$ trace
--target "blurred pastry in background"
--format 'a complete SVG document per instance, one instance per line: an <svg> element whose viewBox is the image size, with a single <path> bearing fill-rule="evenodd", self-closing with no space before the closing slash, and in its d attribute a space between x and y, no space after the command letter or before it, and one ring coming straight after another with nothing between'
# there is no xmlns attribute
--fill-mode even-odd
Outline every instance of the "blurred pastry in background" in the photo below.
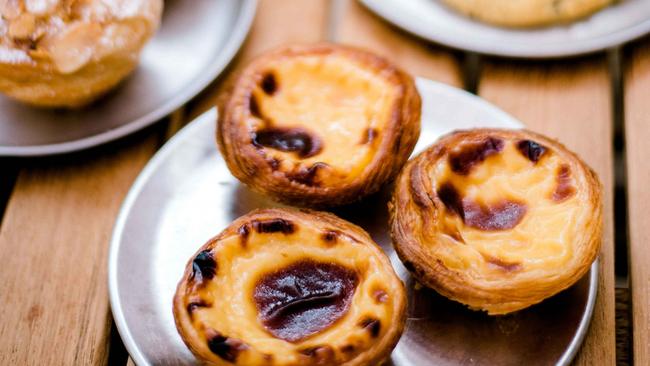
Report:
<svg viewBox="0 0 650 366"><path fill-rule="evenodd" d="M141 49L157 30L161 19L163 0L0 0L0 92L20 101L38 106L57 107L78 107L90 103L115 86L135 69L138 63Z"/></svg>
<svg viewBox="0 0 650 366"><path fill-rule="evenodd" d="M573 21L589 15L617 1L615 0L500 0L443 0L446 4L471 17L489 23L501 26L516 27L533 27Z"/></svg>

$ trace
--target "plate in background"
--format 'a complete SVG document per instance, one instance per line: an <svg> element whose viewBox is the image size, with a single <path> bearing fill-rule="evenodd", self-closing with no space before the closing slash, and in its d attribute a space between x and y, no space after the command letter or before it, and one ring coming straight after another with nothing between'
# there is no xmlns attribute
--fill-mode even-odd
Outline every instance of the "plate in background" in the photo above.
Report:
<svg viewBox="0 0 650 366"><path fill-rule="evenodd" d="M650 31L650 0L623 0L588 17L571 23L537 28L512 28L493 26L468 17L447 6L440 0L359 0L368 8L393 24L425 39L451 47L491 55L528 58L549 58L571 56L593 52L616 46L640 37Z"/></svg>
<svg viewBox="0 0 650 366"><path fill-rule="evenodd" d="M120 334L131 356L138 365L161 365L198 364L177 333L172 313L172 299L187 262L199 247L222 230L236 218L256 208L281 206L247 189L230 174L216 147L215 138L216 111L211 109L173 137L151 160L134 183L123 205L115 226L109 254L109 288L112 311ZM598 264L594 263L589 273L573 287L535 306L507 316L495 317L472 311L427 289L416 290L414 282L393 251L388 233L387 202L390 192L386 189L358 203L333 210L338 215L363 227L389 256L395 269L407 285L410 308L406 331L392 355L392 366L408 366L473 364L526 365L568 365L579 348L589 325L596 297ZM419 78L417 84L423 99L422 132L415 152L422 151L441 135L456 129L479 127L521 128L521 123L478 97L446 85Z"/></svg>
<svg viewBox="0 0 650 366"><path fill-rule="evenodd" d="M84 149L117 139L141 129L161 119L185 103L201 91L224 69L234 56L245 39L254 18L257 0L166 0L161 28L143 50L139 66L132 75L108 95L91 105L79 110L56 110L35 108L0 96L0 156L28 156L58 154Z"/></svg>

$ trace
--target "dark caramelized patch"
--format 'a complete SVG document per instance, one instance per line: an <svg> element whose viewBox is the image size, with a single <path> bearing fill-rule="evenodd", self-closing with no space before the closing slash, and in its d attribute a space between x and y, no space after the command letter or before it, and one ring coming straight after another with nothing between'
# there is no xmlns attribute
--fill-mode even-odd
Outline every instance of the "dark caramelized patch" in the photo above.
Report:
<svg viewBox="0 0 650 366"><path fill-rule="evenodd" d="M240 352L245 350L249 347L241 341L223 336L222 334L210 328L206 333L208 348L215 354L224 360L232 363L236 362L238 356Z"/></svg>
<svg viewBox="0 0 650 366"><path fill-rule="evenodd" d="M251 95L249 98L249 109L252 116L258 118L262 119L263 117L260 110L259 105L255 96L256 95Z"/></svg>
<svg viewBox="0 0 650 366"><path fill-rule="evenodd" d="M468 175L474 166L482 162L490 156L497 154L502 151L504 144L502 140L490 137L483 141L478 143L469 144L457 152L450 153L449 158L449 163L452 171L460 175Z"/></svg>
<svg viewBox="0 0 650 366"><path fill-rule="evenodd" d="M381 328L381 324L380 320L373 318L368 317L368 318L363 319L359 324L359 326L367 330L373 338L375 338L379 335Z"/></svg>
<svg viewBox="0 0 650 366"><path fill-rule="evenodd" d="M268 95L272 96L278 89L278 84L275 77L273 73L269 72L263 76L263 77L260 85L263 91Z"/></svg>
<svg viewBox="0 0 650 366"><path fill-rule="evenodd" d="M361 140L361 144L368 144L375 140L378 135L378 131L376 129L372 128L368 128L363 135Z"/></svg>
<svg viewBox="0 0 650 366"><path fill-rule="evenodd" d="M569 165L561 165L557 173L556 179L557 185L555 190L552 195L552 200L555 202L562 202L571 197L575 192L575 188L571 184L571 171Z"/></svg>
<svg viewBox="0 0 650 366"><path fill-rule="evenodd" d="M191 318L194 312L197 308L208 307L212 306L203 300L199 299L200 300L190 302L187 306L186 309Z"/></svg>
<svg viewBox="0 0 650 366"><path fill-rule="evenodd" d="M278 218L273 219L261 220L253 220L251 223L253 229L259 233L275 233L280 232L284 234L292 234L295 230L294 224L290 221L284 219Z"/></svg>
<svg viewBox="0 0 650 366"><path fill-rule="evenodd" d="M341 352L348 354L353 353L356 351L356 347L352 344L348 344L350 345L345 345L340 348Z"/></svg>
<svg viewBox="0 0 650 366"><path fill-rule="evenodd" d="M210 250L204 250L197 254L192 263L192 267L193 271L190 278L199 282L205 279L212 279L216 273L217 265L212 253Z"/></svg>
<svg viewBox="0 0 650 366"><path fill-rule="evenodd" d="M521 202L505 200L488 206L484 206L468 200L463 204L464 216L464 223L471 227L486 231L508 230L513 228L519 224L527 212L527 206Z"/></svg>
<svg viewBox="0 0 650 366"><path fill-rule="evenodd" d="M300 341L329 327L339 319L347 312L358 282L358 278L355 272L340 265L310 261L301 261L276 272L268 274L261 278L256 285L253 296L259 313L259 319L268 331L277 338L292 342Z"/></svg>
<svg viewBox="0 0 650 366"><path fill-rule="evenodd" d="M330 346L325 345L319 346L311 347L299 350L299 353L312 359L316 360L317 364L324 364L333 361L335 356L334 351Z"/></svg>
<svg viewBox="0 0 650 366"><path fill-rule="evenodd" d="M307 168L301 167L299 170L286 174L289 179L296 182L309 186L314 186L318 185L316 180L318 172L320 169L328 167L327 163L318 162Z"/></svg>
<svg viewBox="0 0 650 366"><path fill-rule="evenodd" d="M294 152L301 158L307 158L318 154L322 149L322 143L316 136L301 128L277 128L269 127L258 131L253 134L252 141L255 146L272 148L278 150L286 152Z"/></svg>
<svg viewBox="0 0 650 366"><path fill-rule="evenodd" d="M321 236L322 239L326 242L330 244L335 244L337 241L337 239L340 234L340 232L335 230L326 230Z"/></svg>
<svg viewBox="0 0 650 366"><path fill-rule="evenodd" d="M380 303L386 303L388 300L388 295L384 290L380 289L374 291L373 296L375 302Z"/></svg>
<svg viewBox="0 0 650 366"><path fill-rule="evenodd" d="M244 225L240 226L237 232L240 237L240 242L244 248L245 246L246 248L248 238L250 234L250 229L248 225L249 224L242 224Z"/></svg>
<svg viewBox="0 0 650 366"><path fill-rule="evenodd" d="M464 217L463 203L461 195L451 183L442 183L437 192L438 197L443 203L448 210L462 218Z"/></svg>
<svg viewBox="0 0 650 366"><path fill-rule="evenodd" d="M523 203L512 200L504 200L488 206L478 204L467 198L463 198L459 192L449 183L445 183L440 186L437 192L440 199L450 212L459 216L467 226L487 231L494 231L511 229L518 225L525 215L527 211L527 206Z"/></svg>
<svg viewBox="0 0 650 366"><path fill-rule="evenodd" d="M520 270L522 267L520 263L512 262L508 262L492 257L488 257L484 255L485 260L489 263L495 266L499 267L499 268L508 272L512 272Z"/></svg>
<svg viewBox="0 0 650 366"><path fill-rule="evenodd" d="M522 155L534 163L538 162L542 156L546 153L547 149L543 146L533 141L529 140L522 140L517 143L517 148Z"/></svg>

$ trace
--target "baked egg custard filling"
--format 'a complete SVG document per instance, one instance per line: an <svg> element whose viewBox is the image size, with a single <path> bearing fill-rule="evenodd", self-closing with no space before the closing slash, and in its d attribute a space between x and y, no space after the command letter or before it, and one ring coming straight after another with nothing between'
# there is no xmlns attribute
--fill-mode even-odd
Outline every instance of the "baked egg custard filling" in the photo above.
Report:
<svg viewBox="0 0 650 366"><path fill-rule="evenodd" d="M342 220L328 214L318 213L324 220L310 222L310 214L293 210L265 210L254 212L240 219L201 249L193 258L178 288L174 303L174 313L179 331L190 348L198 356L215 364L260 365L366 365L368 361L385 357L396 343L403 326L405 306L403 285L393 271L388 260L374 243L368 244L369 237L358 228L350 230L338 226Z"/></svg>
<svg viewBox="0 0 650 366"><path fill-rule="evenodd" d="M253 90L251 98L251 111L248 123L253 135L253 142L262 149L267 159L277 162L279 171L289 173L309 169L315 166L320 167L312 179L326 185L333 181L348 182L360 175L373 157L381 142L383 129L392 112L397 91L382 76L368 71L362 65L339 56L324 58L312 54L269 63L257 77L259 82Z"/></svg>
<svg viewBox="0 0 650 366"><path fill-rule="evenodd" d="M570 286L588 270L598 252L602 227L601 188L596 176L578 157L556 142L528 131L478 129L453 133L445 137L409 163L398 179L396 190L391 203L391 228L396 249L406 266L417 275L422 282L448 297L492 314L512 312L536 303Z"/></svg>

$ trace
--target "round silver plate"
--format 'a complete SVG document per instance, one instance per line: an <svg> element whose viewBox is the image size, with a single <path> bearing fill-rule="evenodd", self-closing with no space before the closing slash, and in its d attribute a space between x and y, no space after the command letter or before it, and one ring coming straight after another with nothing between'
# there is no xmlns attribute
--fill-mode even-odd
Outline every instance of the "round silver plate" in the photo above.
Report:
<svg viewBox="0 0 650 366"><path fill-rule="evenodd" d="M242 186L229 172L215 145L214 134L217 111L213 110L207 112L182 130L153 157L134 184L123 205L114 230L109 257L109 289L113 315L122 338L131 356L138 365L161 365L198 364L177 333L172 314L172 299L186 263L199 247L238 217L256 208L280 206ZM597 264L593 265L589 273L571 289L526 310L504 317L489 317L481 313L471 311L426 289L418 289L393 251L387 231L386 203L390 192L386 189L359 203L334 210L339 215L364 227L389 255L397 272L408 286L410 306L407 329L392 355L392 365L448 365L463 363L513 365L568 364L581 344L590 320L596 296ZM416 150L421 151L443 134L456 129L487 127L521 128L521 124L492 105L466 92L435 82L419 79L418 87L423 99L422 132Z"/></svg>
<svg viewBox="0 0 650 366"><path fill-rule="evenodd" d="M0 96L0 156L27 156L57 154L84 149L119 138L134 132L159 120L188 101L210 83L230 62L245 39L255 14L256 0L167 0L161 28L143 51L138 69L116 89L92 105L79 110L57 110L34 108Z"/></svg>
<svg viewBox="0 0 650 366"><path fill-rule="evenodd" d="M459 13L448 7L440 0L359 0L367 7L393 24L425 39L451 47L486 54L513 57L540 58L563 57L593 52L619 45L644 35L650 31L650 0L622 0L618 3L602 10L587 18L568 24L528 29L508 28L493 26L474 20Z"/></svg>

